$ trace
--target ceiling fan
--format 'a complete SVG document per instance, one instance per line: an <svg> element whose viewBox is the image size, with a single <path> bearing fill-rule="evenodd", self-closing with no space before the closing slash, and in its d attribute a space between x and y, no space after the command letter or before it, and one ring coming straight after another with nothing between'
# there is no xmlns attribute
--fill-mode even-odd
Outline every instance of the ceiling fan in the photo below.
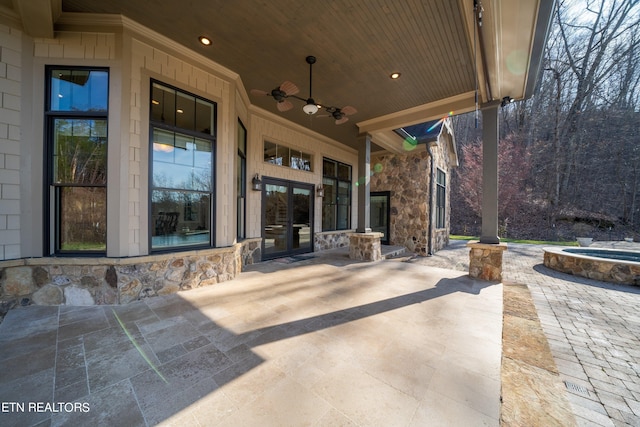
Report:
<svg viewBox="0 0 640 427"><path fill-rule="evenodd" d="M286 80L280 87L274 89L270 92L256 89L252 89L251 94L259 96L272 96L277 102L277 109L282 112L290 110L293 106L286 98L291 97L295 98L304 102L303 111L310 116L316 114L321 108L330 114L317 117L334 117L336 125L343 124L349 120L348 116L355 114L357 111L353 106L346 106L341 108L322 105L315 102L312 93L312 67L316 60L315 56L307 56L305 59L309 66L309 97L305 99L296 95L299 91L298 86Z"/></svg>
<svg viewBox="0 0 640 427"><path fill-rule="evenodd" d="M346 106L341 108L333 107L327 107L321 106L330 114L326 115L317 116L320 117L333 117L335 120L335 124L338 125L342 124L348 121L350 116L358 112L354 107L350 106Z"/></svg>
<svg viewBox="0 0 640 427"><path fill-rule="evenodd" d="M293 108L293 104L287 99L289 96L293 96L299 92L299 88L293 83L288 81L285 81L278 87L270 91L266 91L257 89L252 89L251 92L253 95L260 96L272 96L277 102L277 108L280 112L284 112L289 110Z"/></svg>
<svg viewBox="0 0 640 427"><path fill-rule="evenodd" d="M306 100L296 96L294 97L307 103L303 107L304 112L309 115L313 115L317 113L319 109L326 109L324 110L330 114L317 117L334 117L336 125L343 124L349 120L348 116L357 113L357 110L351 106L346 106L341 108L323 105L316 103L312 96L312 67L316 60L315 56L306 56L306 62L310 65L309 80L309 96Z"/></svg>

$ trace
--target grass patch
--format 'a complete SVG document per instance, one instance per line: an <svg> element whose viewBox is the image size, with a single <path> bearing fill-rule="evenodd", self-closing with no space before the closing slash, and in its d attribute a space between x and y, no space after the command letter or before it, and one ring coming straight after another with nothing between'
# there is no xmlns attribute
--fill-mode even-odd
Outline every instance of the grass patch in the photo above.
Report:
<svg viewBox="0 0 640 427"><path fill-rule="evenodd" d="M578 246L578 243L575 241L552 241L532 240L518 239L504 238L500 238L501 242L512 243L534 244L541 245L548 245L571 246ZM475 240L479 240L479 238L474 236L450 235L450 240L464 240L468 241Z"/></svg>

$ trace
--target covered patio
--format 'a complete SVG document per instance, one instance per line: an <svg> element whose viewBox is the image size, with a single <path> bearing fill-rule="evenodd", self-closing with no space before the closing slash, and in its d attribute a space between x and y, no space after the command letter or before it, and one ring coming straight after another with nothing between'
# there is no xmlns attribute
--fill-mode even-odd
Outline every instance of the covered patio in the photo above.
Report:
<svg viewBox="0 0 640 427"><path fill-rule="evenodd" d="M464 272L416 265L394 260L373 263L352 262L344 250L332 250L302 261L276 260L252 266L232 282L133 303L124 306L60 307L30 306L11 310L0 326L0 359L4 367L0 388L0 401L13 405L0 415L4 425L34 425L45 421L55 425L119 425L322 426L350 426L499 425L502 312L502 284L470 279Z"/></svg>
<svg viewBox="0 0 640 427"><path fill-rule="evenodd" d="M230 171L237 169L235 131L238 120L248 128L246 176L268 175L284 178L289 174L265 164L261 157L263 138L282 139L305 150L314 150L316 165L331 151L354 169L353 183L358 182L346 227L363 233L370 230L369 178L371 151L406 152L406 143L399 129L476 110L483 131L484 155L482 234L480 244L497 244L497 172L498 108L506 103L533 95L555 1L439 0L363 4L355 0L301 5L294 0L272 2L236 1L209 1L190 9L173 0L156 1L153 6L126 0L0 0L0 21L12 37L3 48L8 69L5 98L14 101L4 106L11 110L8 142L7 185L21 182L23 197L2 200L9 207L0 213L13 227L2 245L1 259L47 256L59 252L55 218L43 218L42 211L54 217L56 206L35 196L40 190L41 177L43 129L25 125L40 120L44 74L47 64L111 68L111 88L108 167L110 171L103 225L108 217L110 230L98 247L111 257L148 255L154 248L153 227L149 225L148 178L144 175L154 164L147 159L149 81L156 79L197 92L219 103L216 163L215 213L215 224L196 224L209 247L230 247L237 239L261 237L259 194L231 191ZM323 174L316 171L314 176L296 173L293 179L317 185ZM182 216L194 221L193 208ZM28 143L16 149L14 139ZM302 110L308 105L313 106L311 115ZM192 225L182 224L179 230L188 230ZM305 64L310 55L318 61ZM320 231L320 220L316 219L316 231Z"/></svg>

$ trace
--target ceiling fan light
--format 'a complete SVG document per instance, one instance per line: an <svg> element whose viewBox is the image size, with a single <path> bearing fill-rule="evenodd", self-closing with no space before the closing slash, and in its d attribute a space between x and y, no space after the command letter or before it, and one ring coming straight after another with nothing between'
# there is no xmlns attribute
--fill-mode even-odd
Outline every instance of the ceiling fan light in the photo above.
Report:
<svg viewBox="0 0 640 427"><path fill-rule="evenodd" d="M318 107L315 103L311 102L312 103L308 103L303 106L303 111L308 115L312 115L318 112Z"/></svg>

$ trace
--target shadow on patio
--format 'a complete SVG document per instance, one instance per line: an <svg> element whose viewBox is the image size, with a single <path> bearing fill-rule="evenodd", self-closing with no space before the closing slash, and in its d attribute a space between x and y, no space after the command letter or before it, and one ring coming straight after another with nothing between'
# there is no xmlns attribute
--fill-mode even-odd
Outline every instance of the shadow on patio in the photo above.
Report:
<svg viewBox="0 0 640 427"><path fill-rule="evenodd" d="M336 262L331 259L315 258L304 262L277 266L275 262L259 264L233 281L164 297L152 298L124 306L72 307L29 307L12 310L0 326L0 360L4 366L0 387L0 400L17 404L0 414L2 425L32 425L50 420L52 425L153 425L158 423L184 425L377 425L500 424L500 367L502 316L502 285L472 280L461 272L388 261L373 263ZM44 411L30 411L29 403L51 403ZM78 401L87 412L59 403Z"/></svg>

